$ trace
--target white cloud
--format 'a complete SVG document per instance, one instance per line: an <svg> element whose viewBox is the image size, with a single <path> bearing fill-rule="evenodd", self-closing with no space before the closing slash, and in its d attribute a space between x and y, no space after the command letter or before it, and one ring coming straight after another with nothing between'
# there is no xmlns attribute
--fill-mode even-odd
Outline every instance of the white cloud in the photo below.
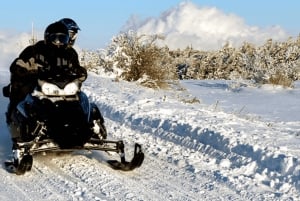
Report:
<svg viewBox="0 0 300 201"><path fill-rule="evenodd" d="M226 14L214 7L200 7L190 2L184 2L175 7L161 14L160 18L150 18L141 22L140 23L136 17L132 17L124 27L124 30L132 29L141 34L163 34L166 38L164 42L172 49L185 48L192 45L196 49L201 49L208 50L221 48L227 41L234 46L239 46L245 41L257 44L263 44L266 40L271 38L275 40L284 40L288 37L286 32L281 27L277 26L262 28L247 25L242 18L233 14Z"/></svg>

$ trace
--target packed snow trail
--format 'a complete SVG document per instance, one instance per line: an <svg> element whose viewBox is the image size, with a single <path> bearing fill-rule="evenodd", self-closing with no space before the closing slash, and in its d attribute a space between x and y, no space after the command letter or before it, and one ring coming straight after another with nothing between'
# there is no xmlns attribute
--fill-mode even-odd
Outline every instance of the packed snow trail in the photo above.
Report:
<svg viewBox="0 0 300 201"><path fill-rule="evenodd" d="M200 103L189 104L186 91L173 91L163 90L159 91L140 87L135 84L121 81L116 83L110 77L102 77L91 74L83 87L90 99L98 105L104 116L109 138L124 140L127 156L127 160L131 160L134 142L142 144L145 155L144 163L141 167L130 172L125 172L113 170L106 164L104 160L120 157L115 154L108 155L107 153L97 152L78 151L73 153L54 153L42 154L34 156L33 170L22 176L16 176L5 171L4 166L0 171L0 196L1 200L150 200L299 200L299 154L297 150L299 127L298 122L288 124L272 125L257 118L239 117L239 115L217 111ZM0 145L2 162L10 152L11 145L3 114L1 116L1 138ZM0 107L2 114L6 111L7 99L0 97L2 103ZM1 87L6 83L8 77L1 77Z"/></svg>
<svg viewBox="0 0 300 201"><path fill-rule="evenodd" d="M235 114L215 111L197 104L182 104L186 96L183 92L165 91L158 92L153 90L151 95L132 84L115 84L116 88L101 88L107 80L90 81L92 88L99 89L100 96L91 95L106 113L108 118L121 122L136 130L146 132L172 144L181 146L180 153L173 153L165 146L164 150L172 157L176 155L188 157L175 160L185 163L197 172L198 168L203 170L206 164L213 173L215 177L233 188L240 194L248 197L249 191L262 199L281 199L298 198L297 193L299 189L299 134L300 129L299 122L290 122L289 127L282 127L283 124L263 121L259 118L245 116L241 117ZM203 162L197 158L189 158L193 153L207 155L208 164ZM164 152L160 150L158 157ZM119 91L123 92L121 99ZM290 149L285 145L292 145ZM243 189L243 185L247 186L247 189ZM118 97L113 96L118 93ZM183 150L188 150L185 154Z"/></svg>

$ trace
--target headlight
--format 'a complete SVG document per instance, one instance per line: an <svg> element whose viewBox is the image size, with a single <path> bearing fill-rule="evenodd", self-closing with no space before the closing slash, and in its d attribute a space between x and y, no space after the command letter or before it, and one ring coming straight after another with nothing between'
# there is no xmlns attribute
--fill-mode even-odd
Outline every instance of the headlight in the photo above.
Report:
<svg viewBox="0 0 300 201"><path fill-rule="evenodd" d="M75 95L79 90L78 84L74 82L70 82L72 83L67 84L64 89L65 96L66 95Z"/></svg>
<svg viewBox="0 0 300 201"><path fill-rule="evenodd" d="M68 84L62 89L57 86L54 84L42 81L39 80L39 85L41 86L41 90L45 95L52 96L67 96L74 95L79 91L79 87L77 83L76 82L72 82Z"/></svg>
<svg viewBox="0 0 300 201"><path fill-rule="evenodd" d="M61 89L58 89L60 88L56 86L56 85L45 82L44 82L39 86L41 86L41 90L45 95L49 95L56 96L60 94Z"/></svg>

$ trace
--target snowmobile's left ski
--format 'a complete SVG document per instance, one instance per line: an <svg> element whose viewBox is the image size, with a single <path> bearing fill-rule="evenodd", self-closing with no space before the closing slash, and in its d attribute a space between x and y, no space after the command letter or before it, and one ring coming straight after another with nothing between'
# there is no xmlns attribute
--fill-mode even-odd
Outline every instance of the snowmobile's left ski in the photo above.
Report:
<svg viewBox="0 0 300 201"><path fill-rule="evenodd" d="M6 161L4 163L5 167L8 172L18 174L16 175L21 175L25 174L26 171L30 171L32 167L33 161L33 157L30 155L26 155L22 157L20 161L16 160Z"/></svg>

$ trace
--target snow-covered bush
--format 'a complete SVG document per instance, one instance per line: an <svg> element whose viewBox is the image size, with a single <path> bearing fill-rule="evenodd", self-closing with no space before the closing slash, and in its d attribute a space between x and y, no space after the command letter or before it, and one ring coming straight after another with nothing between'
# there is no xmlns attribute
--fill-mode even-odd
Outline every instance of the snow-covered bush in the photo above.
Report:
<svg viewBox="0 0 300 201"><path fill-rule="evenodd" d="M80 64L86 68L87 70L92 71L99 66L100 62L100 56L99 51L92 52L92 51L83 50L79 52Z"/></svg>
<svg viewBox="0 0 300 201"><path fill-rule="evenodd" d="M123 33L113 38L112 41L107 50L107 62L109 62L104 65L111 65L110 68L113 69L117 68L121 70L118 76L120 78L129 81L139 81L143 85L154 88L161 87L165 85L166 81L175 78L175 68L173 68L171 58L169 54L169 49L166 47L160 47L156 45L156 41L164 38L158 35L138 35L136 32L130 31L129 32Z"/></svg>
<svg viewBox="0 0 300 201"><path fill-rule="evenodd" d="M181 65L185 64L189 66L188 71L186 74L185 78L200 79L249 79L261 84L268 83L286 86L292 86L293 81L299 80L300 46L300 35L295 41L291 38L284 42L275 42L271 39L267 40L265 44L260 47L256 47L252 44L246 42L239 48L232 48L229 43L225 44L222 49L215 51L200 51L189 49L173 51L172 55L182 62Z"/></svg>
<svg viewBox="0 0 300 201"><path fill-rule="evenodd" d="M149 87L161 87L166 81L179 79L238 79L236 80L244 79L251 80L259 84L267 83L291 87L294 81L300 79L300 34L296 39L290 38L286 41L282 42L277 42L270 39L265 42L262 46L256 47L255 45L245 42L241 47L237 48L231 47L230 43L225 44L220 50L212 51L195 50L191 47L181 50L169 50L168 47L159 47L156 42L164 38L159 35L138 35L136 32L130 31L129 32L120 34L113 38L111 44L104 50L92 53L88 52L83 52L82 57L86 67L91 71L98 72L99 68L103 68L107 71L114 72L118 79L124 79L128 81L137 81L142 84ZM180 69L184 66L186 68Z"/></svg>

